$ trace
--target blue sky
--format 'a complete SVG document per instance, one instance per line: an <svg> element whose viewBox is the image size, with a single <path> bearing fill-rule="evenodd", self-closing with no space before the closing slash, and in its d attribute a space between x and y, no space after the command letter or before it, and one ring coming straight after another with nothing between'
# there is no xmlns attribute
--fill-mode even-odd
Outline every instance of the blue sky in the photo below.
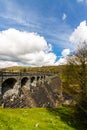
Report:
<svg viewBox="0 0 87 130"><path fill-rule="evenodd" d="M65 56L75 49L76 45L71 43L70 38L77 28L79 27L81 23L85 21L84 27L85 26L86 28L87 12L87 0L0 0L0 36L1 34L0 43L0 48L3 48L3 51L1 50L0 56L1 62L0 60L1 66L2 67L4 67L7 63L7 66L14 65L37 65L35 66L42 65L51 65L59 63L59 61L64 61ZM19 47L15 45L18 44L16 35L18 31L21 33L26 32L30 37L30 34L32 34L36 37L40 38L43 37L46 43L43 43L44 44L46 44L44 49L40 50L37 55L44 53L47 58L43 59L46 62L42 62L41 59L43 56L38 58L38 55L32 62L28 62L32 60L31 59L25 58L26 59L25 61L22 53L18 53L20 55L22 54L22 56L14 56L19 52L18 48ZM7 38L7 35L11 35L8 33L10 29L13 33L12 38L14 34L16 39L13 45L13 41L12 44L3 42L4 41L8 42L12 40ZM17 49L14 53L9 51L7 53L9 53L8 57L6 57L6 53L3 52L6 48L4 47L7 47L7 51L9 46L10 48L12 47ZM25 57L27 57L31 55L30 50L28 51L25 49L25 53L28 52L27 54L29 54ZM29 44L29 48L31 43L26 42L25 46L27 49L27 45ZM43 46L42 44L43 41L40 42L39 45ZM35 57L34 52L34 50L33 52L33 56ZM7 33L4 37L5 32L8 32ZM20 41L20 48L22 43ZM37 42L34 44L36 47ZM47 47L52 49L46 49ZM32 41L32 45L35 41L35 39L33 43ZM23 48L20 50L23 51ZM50 58L54 58L53 60ZM12 56L14 57L10 56L11 55L14 55ZM49 61L52 60L52 62ZM49 62L49 64L46 63ZM1 33L4 32L3 34ZM3 47L2 46L3 43ZM32 50L33 50L32 46Z"/></svg>

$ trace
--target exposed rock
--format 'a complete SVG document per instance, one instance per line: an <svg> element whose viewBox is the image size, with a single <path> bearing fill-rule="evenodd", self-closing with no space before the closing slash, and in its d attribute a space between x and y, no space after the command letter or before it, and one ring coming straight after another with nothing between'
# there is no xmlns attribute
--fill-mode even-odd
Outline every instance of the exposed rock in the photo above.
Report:
<svg viewBox="0 0 87 130"><path fill-rule="evenodd" d="M18 91L14 89L9 89L11 90L6 91L3 96L3 100L4 99L8 97L11 97L13 95L18 95Z"/></svg>
<svg viewBox="0 0 87 130"><path fill-rule="evenodd" d="M64 103L63 101L62 105L67 106L75 106L76 105L76 101L75 101L72 99L68 100L64 100Z"/></svg>

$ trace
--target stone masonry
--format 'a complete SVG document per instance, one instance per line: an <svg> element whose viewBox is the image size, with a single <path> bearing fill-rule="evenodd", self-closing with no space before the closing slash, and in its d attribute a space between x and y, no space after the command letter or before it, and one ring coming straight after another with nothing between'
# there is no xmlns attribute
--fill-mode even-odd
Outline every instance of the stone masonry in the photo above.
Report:
<svg viewBox="0 0 87 130"><path fill-rule="evenodd" d="M61 81L57 75L55 73L55 75L48 73L31 73L33 74L27 73L9 72L0 72L0 104L1 104L5 107L13 107L11 108L18 107L57 107L58 103L59 105L59 100L61 99L62 95L62 85Z"/></svg>

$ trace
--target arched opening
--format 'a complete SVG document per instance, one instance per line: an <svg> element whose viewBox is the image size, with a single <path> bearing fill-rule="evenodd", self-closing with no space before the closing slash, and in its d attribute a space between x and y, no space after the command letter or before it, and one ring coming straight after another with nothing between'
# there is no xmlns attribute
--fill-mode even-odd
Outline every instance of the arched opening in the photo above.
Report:
<svg viewBox="0 0 87 130"><path fill-rule="evenodd" d="M31 77L31 82L32 84L35 80L35 77Z"/></svg>
<svg viewBox="0 0 87 130"><path fill-rule="evenodd" d="M26 78L25 76L21 81L21 86L22 88L25 84L26 86L26 84L28 80L27 76Z"/></svg>
<svg viewBox="0 0 87 130"><path fill-rule="evenodd" d="M37 81L41 80L40 79L39 75L37 78Z"/></svg>
<svg viewBox="0 0 87 130"><path fill-rule="evenodd" d="M45 77L41 76L41 80L42 79Z"/></svg>
<svg viewBox="0 0 87 130"><path fill-rule="evenodd" d="M17 80L13 78L9 78L5 80L2 84L2 94L3 94L7 91L14 88L15 84L17 81Z"/></svg>
<svg viewBox="0 0 87 130"><path fill-rule="evenodd" d="M44 81L44 76L41 76L41 83L45 82Z"/></svg>

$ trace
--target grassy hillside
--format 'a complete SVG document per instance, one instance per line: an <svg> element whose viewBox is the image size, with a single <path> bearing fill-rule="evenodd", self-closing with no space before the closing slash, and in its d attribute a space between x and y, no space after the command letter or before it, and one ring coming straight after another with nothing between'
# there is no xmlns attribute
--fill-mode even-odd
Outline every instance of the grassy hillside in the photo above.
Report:
<svg viewBox="0 0 87 130"><path fill-rule="evenodd" d="M73 120L73 110L71 108L59 107L58 109L54 109L48 108L50 109L40 108L33 108L27 109L29 108L23 109L6 109L0 108L0 130L77 130L74 127L76 123L77 122Z"/></svg>
<svg viewBox="0 0 87 130"><path fill-rule="evenodd" d="M63 66L48 66L36 67L32 67L18 66L14 66L10 67L0 69L3 71L17 72L21 72L19 71L24 72L38 72L39 71L46 72L59 73L63 68Z"/></svg>
<svg viewBox="0 0 87 130"><path fill-rule="evenodd" d="M85 127L81 125L82 122L80 118L78 119L77 120L73 113L73 109L72 109L68 107L60 107L57 109L47 109L43 108L21 109L4 109L0 108L0 130L36 130L34 129L39 130L85 130L87 129L82 127ZM2 69L3 71L20 72L40 72L38 71L47 72L57 73L62 80L63 84L63 93L69 94L70 95L77 90L77 84L75 84L75 87L71 86L68 87L66 83L66 75L65 70L64 72L66 66L50 66L46 67L11 67ZM75 89L74 90L74 91L71 90ZM71 83L73 84L73 82ZM80 124L79 122L80 120Z"/></svg>

